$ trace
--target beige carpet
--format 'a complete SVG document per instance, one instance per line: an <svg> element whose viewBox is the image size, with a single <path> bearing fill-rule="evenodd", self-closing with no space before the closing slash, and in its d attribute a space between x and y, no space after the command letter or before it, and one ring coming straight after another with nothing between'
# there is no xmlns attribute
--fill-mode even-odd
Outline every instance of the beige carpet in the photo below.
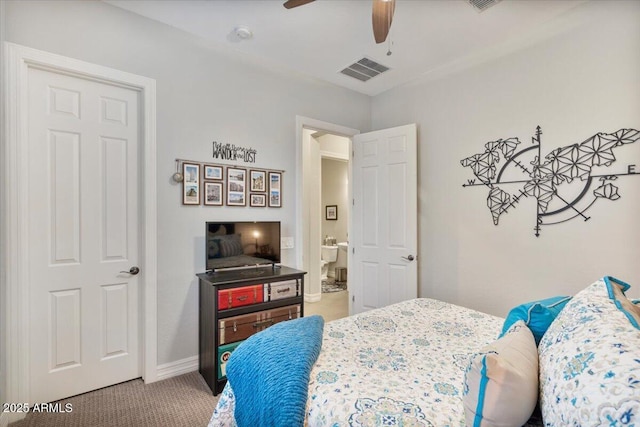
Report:
<svg viewBox="0 0 640 427"><path fill-rule="evenodd" d="M183 426L187 427L206 426L219 397L214 397L198 372L193 372L151 384L145 385L141 379L131 381L59 401L63 409L67 403L72 403L72 411L67 413L31 413L23 420L10 424L10 427L129 427Z"/></svg>

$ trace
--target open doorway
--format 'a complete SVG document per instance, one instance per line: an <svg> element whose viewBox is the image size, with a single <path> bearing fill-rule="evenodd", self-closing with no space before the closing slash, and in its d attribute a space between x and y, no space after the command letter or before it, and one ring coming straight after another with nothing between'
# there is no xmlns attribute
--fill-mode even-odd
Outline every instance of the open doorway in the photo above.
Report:
<svg viewBox="0 0 640 427"><path fill-rule="evenodd" d="M360 131L301 117L297 117L298 155L298 212L297 243L299 247L297 265L302 267L307 273L305 280L305 314L322 314L326 320L346 316L350 312L348 282L348 248L346 244L351 223L350 214L351 206L350 169L351 137ZM323 266L328 280L335 284L336 273L341 282L346 282L343 290L322 294ZM335 260L327 263L322 262L323 246L335 246ZM323 186L326 191L323 197ZM347 179L340 179L341 175Z"/></svg>
<svg viewBox="0 0 640 427"><path fill-rule="evenodd" d="M349 206L349 153L350 139L342 136L317 132L311 136L319 143L321 160L320 189L322 214L320 223L322 240L321 251L321 294L345 291L348 287L347 267L348 254L349 218L350 211Z"/></svg>

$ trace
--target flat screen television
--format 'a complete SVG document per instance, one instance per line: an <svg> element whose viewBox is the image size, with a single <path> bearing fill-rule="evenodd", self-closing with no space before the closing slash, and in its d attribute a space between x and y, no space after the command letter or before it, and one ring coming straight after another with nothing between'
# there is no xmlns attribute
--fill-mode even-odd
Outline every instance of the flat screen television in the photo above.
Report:
<svg viewBox="0 0 640 427"><path fill-rule="evenodd" d="M276 221L262 222L206 222L206 232L205 236L206 246L206 270L211 271L222 269L264 265L281 263L280 230L280 222Z"/></svg>

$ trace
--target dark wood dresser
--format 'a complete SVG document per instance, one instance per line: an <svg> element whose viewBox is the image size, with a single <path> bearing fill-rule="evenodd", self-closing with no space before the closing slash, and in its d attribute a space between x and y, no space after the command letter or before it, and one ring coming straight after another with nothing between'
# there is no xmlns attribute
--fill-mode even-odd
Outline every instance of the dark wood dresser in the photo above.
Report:
<svg viewBox="0 0 640 427"><path fill-rule="evenodd" d="M304 279L305 272L283 266L279 267L263 267L229 271L220 271L197 274L199 281L199 371L215 395L220 393L226 383L226 363L230 355L237 346L248 337L278 322L303 317Z"/></svg>

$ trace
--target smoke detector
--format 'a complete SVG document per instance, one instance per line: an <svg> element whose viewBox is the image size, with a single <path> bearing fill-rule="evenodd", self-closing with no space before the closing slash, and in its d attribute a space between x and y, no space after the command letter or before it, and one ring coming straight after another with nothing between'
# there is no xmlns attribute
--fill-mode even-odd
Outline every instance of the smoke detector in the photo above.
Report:
<svg viewBox="0 0 640 427"><path fill-rule="evenodd" d="M243 26L239 26L234 29L235 36L236 35L239 39L243 40L247 40L252 39L253 35L252 31L248 28Z"/></svg>

